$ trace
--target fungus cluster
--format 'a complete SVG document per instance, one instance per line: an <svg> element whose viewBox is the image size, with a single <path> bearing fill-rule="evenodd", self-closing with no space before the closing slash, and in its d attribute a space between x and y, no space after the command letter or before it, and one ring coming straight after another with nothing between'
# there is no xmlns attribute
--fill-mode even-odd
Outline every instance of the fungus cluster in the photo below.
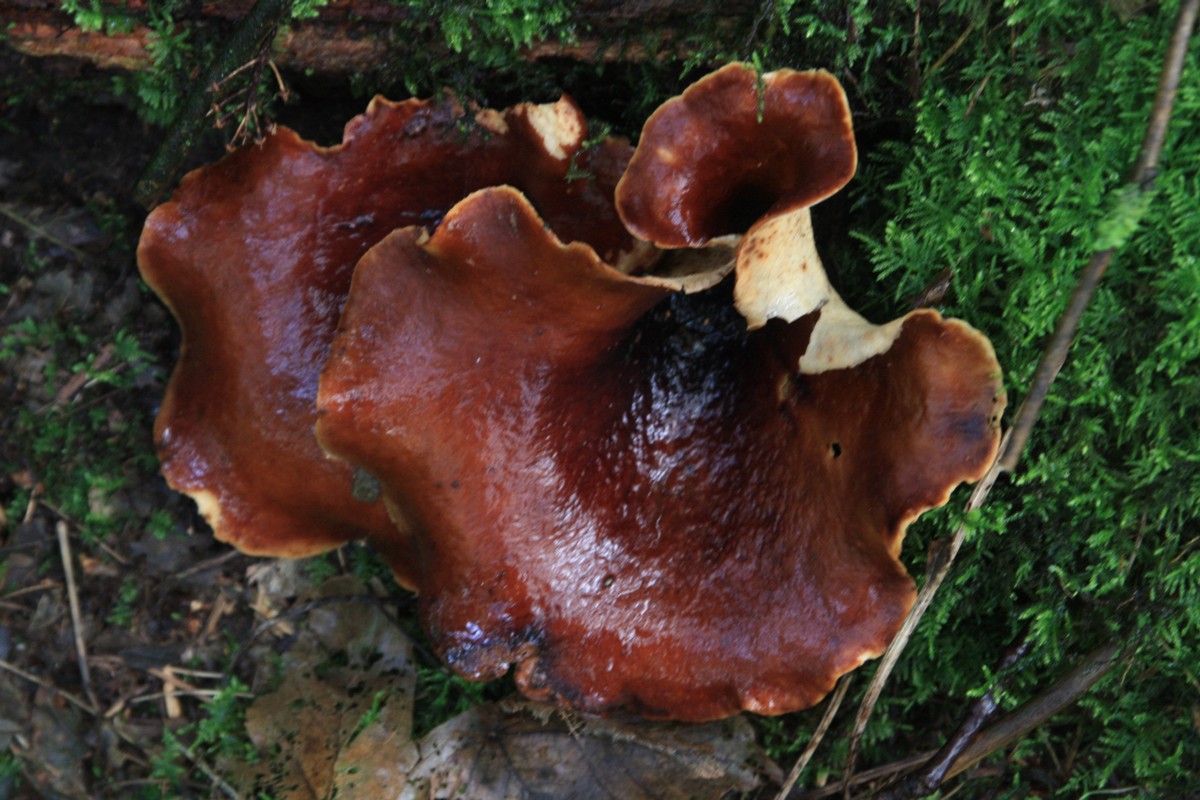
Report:
<svg viewBox="0 0 1200 800"><path fill-rule="evenodd" d="M218 536L248 552L298 557L365 536L381 551L402 584L419 591L422 624L445 663L469 679L491 679L512 668L524 694L596 713L624 707L652 717L705 721L746 710L775 714L813 705L846 672L883 651L913 601L913 583L898 558L903 531L924 510L941 505L958 482L979 479L995 453L1004 395L992 346L968 325L924 309L877 327L848 309L829 284L814 246L808 207L840 189L855 172L856 155L846 97L828 73L781 71L761 76L733 64L706 77L654 112L635 150L616 138L588 148L584 117L571 101L469 112L453 102L375 100L335 148L319 148L280 128L262 144L195 171L148 220L139 249L140 269L183 326L183 346L155 429L164 471L171 485L195 498Z"/></svg>

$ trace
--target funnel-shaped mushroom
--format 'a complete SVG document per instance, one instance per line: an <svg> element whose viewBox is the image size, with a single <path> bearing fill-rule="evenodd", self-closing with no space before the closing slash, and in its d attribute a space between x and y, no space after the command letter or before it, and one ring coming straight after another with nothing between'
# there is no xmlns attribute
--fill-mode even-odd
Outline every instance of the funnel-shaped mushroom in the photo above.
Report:
<svg viewBox="0 0 1200 800"><path fill-rule="evenodd" d="M589 152L581 149L586 123L572 102L466 114L457 103L407 102L396 104L376 99L365 115L348 124L343 145L322 149L281 127L262 143L188 175L172 199L149 215L137 254L143 275L180 321L184 343L155 428L164 473L173 487L194 496L218 537L254 554L303 556L367 534L388 557L402 583L413 587L418 582L407 533L395 530L381 503L353 490L353 468L327 458L312 438L317 383L356 262L365 251L397 226L434 225L455 202L479 187L508 183L522 188L555 227L583 240L615 262L631 262L652 248L637 245L614 214L612 192L632 150L614 139ZM566 180L571 166L594 173L592 179Z"/></svg>
<svg viewBox="0 0 1200 800"><path fill-rule="evenodd" d="M171 485L195 496L219 536L250 552L303 555L367 533L404 583L422 591L422 619L437 650L462 674L485 679L516 665L518 685L528 694L596 712L625 705L650 716L702 720L748 709L777 714L815 703L840 675L883 650L913 599L912 582L897 558L905 527L923 510L944 503L955 484L980 477L994 453L1003 394L991 345L970 327L927 310L875 327L846 307L826 279L814 246L808 206L836 191L853 173L856 158L844 94L825 72L755 74L735 64L702 80L654 114L631 161L628 146L614 140L585 152L583 117L570 101L467 115L455 104L374 102L338 147L320 149L281 129L262 144L188 176L172 201L151 214L138 252L142 272L182 323L184 343L155 431ZM353 492L355 469L378 480L387 509ZM712 287L736 268L735 286Z"/></svg>
<svg viewBox="0 0 1200 800"><path fill-rule="evenodd" d="M992 346L969 326L924 310L877 328L846 309L829 286L813 244L806 205L835 191L853 170L854 153L841 89L824 73L774 73L758 84L747 69L731 66L703 80L654 115L617 194L629 228L667 247L703 242L749 230L738 245L738 316L725 287L685 297L670 279L630 276L607 265L585 243L564 244L521 194L508 187L479 190L454 207L433 234L416 227L396 231L361 258L320 385L318 438L326 449L379 477L390 509L411 524L419 556L422 620L438 652L461 674L480 679L498 676L515 663L521 691L593 712L628 706L650 716L704 721L745 710L779 714L815 703L843 673L883 651L913 600L913 584L897 557L905 527L922 511L945 502L954 485L980 477L995 452L1003 394ZM716 156L683 131L715 125L707 141L735 143L744 156ZM747 222L735 209L748 180L761 218ZM836 141L795 147L779 144L810 139L807 126L833 131ZM786 186L760 186L771 171L790 176ZM673 169L642 171L647 154Z"/></svg>
<svg viewBox="0 0 1200 800"><path fill-rule="evenodd" d="M828 72L784 70L760 76L740 64L731 64L697 82L654 112L644 126L642 140L621 181L617 202L623 219L634 234L665 247L698 247L726 234L742 234L761 218L813 205L840 190L854 174L857 157L849 109L841 85Z"/></svg>

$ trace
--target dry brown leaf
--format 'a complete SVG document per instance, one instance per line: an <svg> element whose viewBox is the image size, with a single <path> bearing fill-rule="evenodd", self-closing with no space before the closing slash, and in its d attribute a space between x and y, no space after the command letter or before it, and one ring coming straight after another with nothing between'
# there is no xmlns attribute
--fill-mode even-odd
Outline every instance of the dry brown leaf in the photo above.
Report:
<svg viewBox="0 0 1200 800"><path fill-rule="evenodd" d="M246 583L255 590L250 606L265 620L273 620L282 612L290 601L306 590L311 589L311 582L305 574L302 560L280 558L251 565L246 572ZM295 632L294 625L285 619L272 627L273 636L290 636Z"/></svg>
<svg viewBox="0 0 1200 800"><path fill-rule="evenodd" d="M280 688L255 700L246 713L246 730L259 752L258 764L233 767L234 779L249 797L265 791L278 800L326 800L330 798L381 798L398 796L418 755L411 737L415 674L410 664L411 646L405 635L372 603L341 601L312 609L295 645L283 658ZM358 595L370 599L361 583L338 578L320 587L324 597Z"/></svg>
<svg viewBox="0 0 1200 800"><path fill-rule="evenodd" d="M759 765L769 768L746 719L737 717L705 725L653 722L637 719L585 719L564 715L550 706L524 701L513 701L479 706L434 729L420 743L421 759L401 797L405 800L431 800L469 797L475 800L524 800L528 798L569 797L579 800L690 800L720 797L730 790L748 791L759 785Z"/></svg>
<svg viewBox="0 0 1200 800"><path fill-rule="evenodd" d="M309 611L293 648L282 659L283 680L275 692L257 698L246 713L246 730L260 753L257 765L225 765L244 797L266 792L277 800L329 800L343 798L522 800L526 798L569 797L584 800L686 800L720 797L730 790L748 791L759 784L759 772L773 768L756 744L749 724L741 717L703 725L654 722L631 718L595 719L566 714L548 705L516 700L478 706L435 729L417 743L411 739L415 674L410 664L411 644L373 603L336 601ZM324 583L319 593L326 598L367 595L367 589L350 578Z"/></svg>

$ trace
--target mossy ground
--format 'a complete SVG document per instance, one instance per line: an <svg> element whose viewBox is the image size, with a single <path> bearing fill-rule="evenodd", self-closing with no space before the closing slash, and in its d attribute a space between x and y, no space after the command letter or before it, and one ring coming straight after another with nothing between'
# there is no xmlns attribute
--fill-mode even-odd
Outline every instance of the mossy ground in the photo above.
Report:
<svg viewBox="0 0 1200 800"><path fill-rule="evenodd" d="M768 3L738 26L708 26L702 13L675 33L691 56L599 65L560 59L525 61L513 55L532 40L580 35L560 3L506 0L485 14L439 0L421 0L421 33L442 48L334 86L290 74L300 100L272 112L310 136L330 142L365 94L431 94L443 86L495 107L570 91L591 117L632 138L649 110L710 66L735 57L762 67L826 67L844 82L853 108L861 155L859 175L845 192L815 210L822 252L843 294L875 320L895 316L948 266L953 280L941 308L980 327L995 343L1014 409L1138 150L1177 3L985 3ZM93 622L94 682L106 705L151 689L147 668L199 642L193 666L217 674L218 702L187 701L183 718L166 719L155 705L140 705L128 738L101 757L110 728L79 718L59 724L88 753L81 779L96 796L206 796L215 784L195 765L238 747L238 688L249 679L239 655L252 629L242 556L217 565L196 583L182 560L220 556L188 503L167 491L155 473L148 429L178 342L168 315L136 282L133 251L142 216L129 191L187 86L187 69L221 31L171 31L154 73L114 76L22 61L0 44L0 198L13 214L0 219L0 397L0 502L5 510L2 625L10 641L0 656L72 693L80 693L53 534L57 521L68 522L85 578L85 613ZM1001 708L1021 705L1104 640L1126 643L1125 661L1079 702L949 787L959 797L1195 796L1200 780L1200 129L1200 47L1192 45L1153 199L1102 284L1016 474L1002 479L892 679L867 731L861 765L886 764L941 745L973 698L997 686L995 668L1011 641L1028 638L1031 652L1005 675ZM484 693L427 665L421 726L429 728ZM806 742L818 710L756 721L762 743L786 767ZM961 518L961 496L911 529L903 554L911 572L922 575L927 548ZM844 709L804 780L836 779L845 755L850 712ZM46 788L15 748L0 765L0 785ZM314 562L316 571L379 571L371 558L358 550ZM15 678L2 699L29 710L55 704ZM222 597L241 609L219 613L225 635L203 629ZM873 668L867 666L849 691L850 710ZM221 152L216 133L192 161ZM59 395L75 374L85 376L78 392ZM177 7L160 4L160 28Z"/></svg>

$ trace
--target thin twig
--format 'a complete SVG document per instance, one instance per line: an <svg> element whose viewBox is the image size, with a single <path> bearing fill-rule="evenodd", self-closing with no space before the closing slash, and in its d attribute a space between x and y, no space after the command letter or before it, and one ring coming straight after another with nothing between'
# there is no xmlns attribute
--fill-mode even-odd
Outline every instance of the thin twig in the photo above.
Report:
<svg viewBox="0 0 1200 800"><path fill-rule="evenodd" d="M236 550L231 549L220 555L197 563L179 572L172 576L173 580L179 581L198 573L221 566L231 560L235 559L243 554Z"/></svg>
<svg viewBox="0 0 1200 800"><path fill-rule="evenodd" d="M92 689L87 659L87 652L83 634L83 625L69 541L68 529L65 522L59 521L56 525L56 532L66 581L69 605L72 621L77 660L83 688L93 708L98 708L99 704Z"/></svg>
<svg viewBox="0 0 1200 800"><path fill-rule="evenodd" d="M982 93L990 81L991 73L988 73L972 93L970 100L963 116L964 120L970 117Z"/></svg>
<svg viewBox="0 0 1200 800"><path fill-rule="evenodd" d="M966 532L965 525L960 524L948 541L935 542L932 546L924 584L897 634L885 652L860 704L850 738L850 745L843 776L847 791L850 785L845 779L853 773L863 731L890 675L918 624L948 572L965 538ZM982 480L975 485L966 505L967 513L980 508L1001 472L997 459ZM1000 442L999 451L1004 449L1007 436Z"/></svg>
<svg viewBox="0 0 1200 800"><path fill-rule="evenodd" d="M27 672L4 660L0 659L0 668L52 692L62 697L69 702L91 715L98 715L97 709L86 701L67 691L60 688L37 676Z"/></svg>
<svg viewBox="0 0 1200 800"><path fill-rule="evenodd" d="M1022 452L1051 385L1062 366L1085 309L1115 254L1115 249L1109 248L1094 253L1069 302L1038 366L1029 391L1014 418L1009 446L1001 456L1002 467L1007 471L1013 471ZM1130 185L1146 190L1155 175L1168 127L1190 39L1200 5L1200 0L1187 0L1181 5L1176 27L1168 47L1152 112L1139 155L1128 181Z"/></svg>
<svg viewBox="0 0 1200 800"><path fill-rule="evenodd" d="M26 525L30 524L33 520L35 512L38 506L42 504L40 500L41 496L44 492L44 488L41 483L35 480L31 489L22 522Z"/></svg>
<svg viewBox="0 0 1200 800"><path fill-rule="evenodd" d="M747 53L753 52L755 43L758 37L758 33L764 22L769 22L769 30L767 40L769 46L779 12L775 0L767 0L761 4L761 11L756 15L750 31L746 39L745 49Z"/></svg>
<svg viewBox="0 0 1200 800"><path fill-rule="evenodd" d="M953 55L967 40L969 36L975 28L975 22L972 21L956 40L923 74L923 80L928 80L928 78L945 64Z"/></svg>
<svg viewBox="0 0 1200 800"><path fill-rule="evenodd" d="M930 750L904 759L860 772L850 778L848 785L853 787L902 773L927 763L937 752ZM826 786L792 793L787 800L814 800L839 794L843 792L847 784L841 781L837 781Z"/></svg>
<svg viewBox="0 0 1200 800"><path fill-rule="evenodd" d="M267 63L275 77L277 86L277 93L281 101L286 102L290 101L291 96L290 92L279 70L274 61L269 59Z"/></svg>
<svg viewBox="0 0 1200 800"><path fill-rule="evenodd" d="M930 762L919 771L905 778L879 796L877 800L912 800L929 795L938 790L961 755L997 710L996 694L1005 684L1013 666L1028 653L1031 645L1027 632L1008 648L997 671L998 676L992 689L972 703L962 722Z"/></svg>
<svg viewBox="0 0 1200 800"><path fill-rule="evenodd" d="M908 60L909 70L909 91L913 100L919 99L921 88L921 70L920 65L923 52L921 45L921 4L918 0L914 5L914 12L913 29L911 35L912 47L910 56Z"/></svg>
<svg viewBox="0 0 1200 800"><path fill-rule="evenodd" d="M93 260L93 256L52 234L6 204L0 204L0 213L21 226L37 237L65 250L80 261L89 262Z"/></svg>
<svg viewBox="0 0 1200 800"><path fill-rule="evenodd" d="M18 553L41 548L42 544L39 542L26 542L18 544L11 544L0 548L0 559L4 559L9 555L13 553Z"/></svg>
<svg viewBox="0 0 1200 800"><path fill-rule="evenodd" d="M160 700L169 697L190 697L199 699L207 702L218 696L231 696L225 689L191 689L189 690L173 690L140 695L121 701L122 706ZM256 697L253 693L245 692L232 693L232 696L243 699L252 699ZM105 715L109 716L110 712Z"/></svg>
<svg viewBox="0 0 1200 800"><path fill-rule="evenodd" d="M1114 253L1108 250L1095 253L1084 271L1054 334L1043 353L1032 386L1014 419L1013 425L1001 442L996 459L985 476L974 488L966 506L968 513L981 507L1001 471L1009 471L1017 462L1039 413L1050 386L1062 365L1083 313ZM882 658L857 713L843 775L847 797L850 784L844 780L853 774L863 731L891 673L919 621L945 577L965 538L966 526L959 524L949 542L940 546L930 559L925 584L896 636ZM1178 20L1167 51L1151 116L1131 180L1134 186L1144 186L1152 176L1162 149L1188 45L1200 5L1200 0L1186 0L1180 8Z"/></svg>
<svg viewBox="0 0 1200 800"><path fill-rule="evenodd" d="M42 591L59 587L61 584L53 579L47 578L36 584L17 589L2 596L0 600L8 601L26 594Z"/></svg>
<svg viewBox="0 0 1200 800"><path fill-rule="evenodd" d="M183 716L183 708L177 697L177 691L181 689L195 692L197 688L175 676L169 665L161 669L149 669L150 674L161 679L163 683L164 708L168 719L177 719Z"/></svg>
<svg viewBox="0 0 1200 800"><path fill-rule="evenodd" d="M58 391L48 407L67 405L84 386L89 381L91 374L104 368L112 358L115 350L114 343L108 343L101 348L90 365L81 366Z"/></svg>
<svg viewBox="0 0 1200 800"><path fill-rule="evenodd" d="M131 564L130 560L126 558L109 545L102 541L97 541L96 546L123 567L129 567Z"/></svg>
<svg viewBox="0 0 1200 800"><path fill-rule="evenodd" d="M60 520L69 526L79 528L80 524L77 520L57 506L41 498L40 493L36 505L36 506L47 510ZM32 513L27 510L27 514Z"/></svg>
<svg viewBox="0 0 1200 800"><path fill-rule="evenodd" d="M180 675L184 675L195 678L214 680L222 680L227 677L226 673L208 670L199 670L193 669L171 664L170 668L173 673ZM148 672L155 668L148 668Z"/></svg>
<svg viewBox="0 0 1200 800"><path fill-rule="evenodd" d="M228 73L219 81L213 83L210 90L213 94L217 94L225 84L229 82L240 74L254 66L254 60L250 60L239 66Z"/></svg>
<svg viewBox="0 0 1200 800"><path fill-rule="evenodd" d="M850 681L850 674L843 675L830 698L825 711L811 739L805 749L799 757L777 795L776 800L785 800L826 734L846 694Z"/></svg>
<svg viewBox="0 0 1200 800"><path fill-rule="evenodd" d="M952 777L963 772L990 754L1025 736L1085 694L1120 661L1122 646L1115 641L1110 641L1093 651L1051 686L1012 712L986 728L965 747L945 776Z"/></svg>
<svg viewBox="0 0 1200 800"><path fill-rule="evenodd" d="M195 689L191 690L176 690L148 693L120 699L104 712L105 719L111 719L129 707L134 705L174 698L194 698L206 703L219 696L229 696L225 689ZM241 699L253 699L255 694L247 692L239 692L232 695Z"/></svg>
<svg viewBox="0 0 1200 800"><path fill-rule="evenodd" d="M241 800L241 795L232 785L218 774L200 757L192 753L188 749L184 749L183 754L192 764L193 766L201 772L231 800Z"/></svg>
<svg viewBox="0 0 1200 800"><path fill-rule="evenodd" d="M0 599L0 608L21 613L28 613L29 609L25 606L18 603L11 602Z"/></svg>

